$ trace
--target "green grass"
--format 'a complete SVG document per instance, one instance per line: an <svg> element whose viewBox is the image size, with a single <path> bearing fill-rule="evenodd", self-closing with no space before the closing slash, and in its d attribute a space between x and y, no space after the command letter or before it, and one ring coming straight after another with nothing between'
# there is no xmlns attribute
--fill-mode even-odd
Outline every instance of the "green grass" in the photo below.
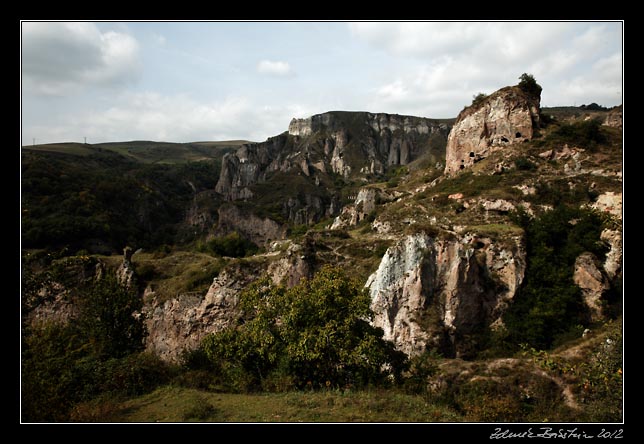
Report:
<svg viewBox="0 0 644 444"><path fill-rule="evenodd" d="M165 386L147 395L118 403L112 403L108 408L102 407L103 416L102 421L111 422L311 422L456 422L463 421L463 417L447 407L427 402L422 396L405 394L394 390L340 391L298 392L246 394L215 393L171 386ZM93 410L86 406L87 411ZM94 404L93 409L99 408Z"/></svg>
<svg viewBox="0 0 644 444"><path fill-rule="evenodd" d="M229 141L180 143L145 141L113 142L97 144L84 144L72 142L34 145L26 145L22 147L24 151L47 152L80 156L86 156L103 151L108 151L116 153L141 163L149 163L172 164L208 160L222 157L224 153L231 151L248 142L241 140L233 140Z"/></svg>
<svg viewBox="0 0 644 444"><path fill-rule="evenodd" d="M478 225L471 225L467 227L466 231L474 232L481 236L486 236L496 240L512 236L523 235L523 229L515 225L508 223L501 224L493 223L494 224Z"/></svg>
<svg viewBox="0 0 644 444"><path fill-rule="evenodd" d="M89 155L95 152L89 145L78 143L56 143L52 144L41 144L29 146L30 145L25 145L22 149L26 151L45 152L68 154L83 156Z"/></svg>
<svg viewBox="0 0 644 444"><path fill-rule="evenodd" d="M226 262L226 260L208 255L203 253L183 251L179 251L161 257L157 254L141 252L134 255L132 261L136 271L142 274L145 281L151 285L160 301L169 299L181 293L192 292L200 292L205 293Z"/></svg>

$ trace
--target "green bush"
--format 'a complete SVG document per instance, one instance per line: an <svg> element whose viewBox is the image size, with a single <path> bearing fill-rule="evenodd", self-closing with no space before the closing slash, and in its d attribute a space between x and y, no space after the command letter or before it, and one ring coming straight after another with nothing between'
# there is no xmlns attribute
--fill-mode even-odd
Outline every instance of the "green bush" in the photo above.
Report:
<svg viewBox="0 0 644 444"><path fill-rule="evenodd" d="M222 256L240 258L255 254L259 250L258 246L235 231L224 236L214 238L207 243L207 249L215 255Z"/></svg>
<svg viewBox="0 0 644 444"><path fill-rule="evenodd" d="M533 171L537 169L537 165L532 162L528 159L524 157L520 157L514 160L515 165L518 170L529 171Z"/></svg>
<svg viewBox="0 0 644 444"><path fill-rule="evenodd" d="M108 274L98 282L87 282L77 289L76 300L79 311L77 318L65 325L49 324L39 327L23 326L22 369L22 420L28 422L56 422L69 420L75 406L108 394L115 397L140 395L169 380L172 370L156 357L142 352L145 333L144 320L140 312L142 302L136 293L120 286L113 275Z"/></svg>
<svg viewBox="0 0 644 444"><path fill-rule="evenodd" d="M504 318L504 322L511 340L515 344L526 343L540 349L550 348L558 336L566 333L579 325L587 326L589 321L587 310L583 301L580 288L573 282L574 262L580 254L587 251L602 259L607 251L606 245L600 241L600 235L604 225L602 217L598 213L588 210L563 206L558 206L553 210L545 213L537 218L532 218L520 211L513 216L516 223L523 227L526 232L527 264L524 280Z"/></svg>
<svg viewBox="0 0 644 444"><path fill-rule="evenodd" d="M487 94L481 92L474 96L473 97L472 103L471 105L475 106L480 104L481 103L488 97Z"/></svg>
<svg viewBox="0 0 644 444"><path fill-rule="evenodd" d="M519 77L520 81L518 85L520 89L531 95L535 97L540 97L542 91L542 87L537 83L533 75L524 73Z"/></svg>
<svg viewBox="0 0 644 444"><path fill-rule="evenodd" d="M552 144L568 144L592 150L601 144L606 143L607 138L602 129L602 124L600 119L590 119L585 121L569 123L563 123L555 130L547 136L545 142Z"/></svg>
<svg viewBox="0 0 644 444"><path fill-rule="evenodd" d="M388 376L399 377L405 363L404 355L394 350L392 344L382 339L382 330L367 323L372 314L369 308L370 299L359 282L348 278L339 270L326 266L310 280L304 280L298 285L289 289L272 285L268 279L262 279L243 292L240 302L245 315L242 323L236 327L207 337L201 346L215 368L214 373L233 391L246 391L269 387L273 389L292 387L341 387L348 385L360 386L372 383L384 383Z"/></svg>

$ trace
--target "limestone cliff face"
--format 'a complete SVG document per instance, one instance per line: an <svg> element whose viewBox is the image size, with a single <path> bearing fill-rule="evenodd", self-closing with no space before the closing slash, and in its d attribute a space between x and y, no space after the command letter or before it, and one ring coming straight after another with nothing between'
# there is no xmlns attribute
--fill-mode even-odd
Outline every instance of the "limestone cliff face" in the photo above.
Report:
<svg viewBox="0 0 644 444"><path fill-rule="evenodd" d="M506 87L494 93L485 99L479 104L468 107L459 114L455 123L450 132L447 140L445 173L450 176L469 167L491 153L508 145L532 139L539 125L539 117L540 101L538 97L530 96L517 87Z"/></svg>
<svg viewBox="0 0 644 444"><path fill-rule="evenodd" d="M343 207L340 214L334 220L330 228L333 229L339 229L356 225L372 214L376 210L376 206L380 203L389 202L395 199L397 193L391 192L377 188L369 187L365 187L360 189L353 204L350 204Z"/></svg>
<svg viewBox="0 0 644 444"><path fill-rule="evenodd" d="M218 332L228 327L237 319L240 314L238 309L239 293L253 280L253 276L239 270L224 270L212 283L206 295L195 293L178 294L175 298L161 302L156 302L154 294L146 291L145 299L153 301L144 306L145 321L148 332L146 339L146 349L167 361L177 361L183 351L197 348L200 343L208 334Z"/></svg>
<svg viewBox="0 0 644 444"><path fill-rule="evenodd" d="M274 221L268 218L263 218L242 210L233 204L222 205L218 210L219 218L219 230L224 233L236 231L256 244L261 246L276 240L284 239L286 235L286 228Z"/></svg>
<svg viewBox="0 0 644 444"><path fill-rule="evenodd" d="M242 145L236 152L224 155L219 179L214 190L221 194L228 200L248 199L253 196L250 186L260 181L264 181L268 173L282 169L289 169L299 162L291 162L282 155L288 140L286 133L270 138L266 142Z"/></svg>
<svg viewBox="0 0 644 444"><path fill-rule="evenodd" d="M580 255L576 260L574 267L573 281L581 289L585 304L589 308L590 316L592 321L597 321L602 319L602 314L601 299L603 295L610 287L609 279L605 271L603 271L596 257L591 253L586 252Z"/></svg>
<svg viewBox="0 0 644 444"><path fill-rule="evenodd" d="M281 189L281 217L295 224L308 224L319 221L323 217L336 216L340 210L337 193L333 191L334 178L329 175L333 172L346 178L364 179L369 175L384 173L389 166L405 165L423 156L431 160L442 158L449 128L447 123L431 119L417 117L359 112L330 112L303 119L292 119L287 132L261 143L243 145L237 152L224 155L219 179L214 190L229 201L261 199L264 190Z"/></svg>
<svg viewBox="0 0 644 444"><path fill-rule="evenodd" d="M375 313L374 325L383 328L385 339L393 341L396 347L409 355L421 354L427 348L438 349L447 356L468 356L473 342L460 340L476 332L479 328L499 322L506 305L513 297L523 279L525 268L525 253L521 239L513 239L513 245L506 247L497 246L488 239L467 235L459 239L445 240L435 239L423 233L405 237L394 246L388 249L375 273L370 276L366 284L372 299L372 308Z"/></svg>

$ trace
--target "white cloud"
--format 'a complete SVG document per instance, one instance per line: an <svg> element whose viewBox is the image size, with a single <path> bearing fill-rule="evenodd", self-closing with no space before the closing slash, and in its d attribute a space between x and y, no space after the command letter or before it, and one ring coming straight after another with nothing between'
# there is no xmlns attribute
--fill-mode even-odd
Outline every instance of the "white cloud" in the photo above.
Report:
<svg viewBox="0 0 644 444"><path fill-rule="evenodd" d="M289 76L293 74L293 71L289 63L283 61L279 61L261 60L257 65L257 71L262 74L266 74L278 76Z"/></svg>
<svg viewBox="0 0 644 444"><path fill-rule="evenodd" d="M616 91L621 91L621 26L617 23L549 22L381 22L375 23L352 23L348 25L352 34L375 49L383 51L391 58L387 80L374 90L369 107L403 113L415 113L430 117L454 117L464 106L469 104L473 95L479 92L490 93L501 87L518 83L518 77L525 72L532 73L543 88L542 104L578 104L582 101L613 105L621 100Z"/></svg>
<svg viewBox="0 0 644 444"><path fill-rule="evenodd" d="M141 68L139 60L139 44L133 37L125 33L112 31L101 32L94 23L78 22L67 23L61 22L23 22L22 27L22 70L23 92L35 94L54 95L65 95L91 85L112 86L125 84L136 79Z"/></svg>
<svg viewBox="0 0 644 444"><path fill-rule="evenodd" d="M175 142L188 142L193 141L243 139L259 141L286 131L291 118L297 116L306 115L307 109L295 104L273 104L268 108L245 97L231 96L219 101L199 101L186 95L163 95L153 92L125 93L118 96L113 105L108 108L69 114L46 127L28 126L23 127L23 137L26 142L30 142L32 137L37 137L39 143L46 143L68 141L82 141L85 135L91 143L131 140L149 140Z"/></svg>

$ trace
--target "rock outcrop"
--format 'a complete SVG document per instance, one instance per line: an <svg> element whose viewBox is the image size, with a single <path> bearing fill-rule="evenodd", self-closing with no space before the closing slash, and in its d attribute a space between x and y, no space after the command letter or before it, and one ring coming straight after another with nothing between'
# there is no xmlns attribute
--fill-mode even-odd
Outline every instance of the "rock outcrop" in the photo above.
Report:
<svg viewBox="0 0 644 444"><path fill-rule="evenodd" d="M289 131L271 138L264 142L244 145L235 152L224 155L220 176L215 189L227 201L259 199L265 190L280 190L281 211L280 217L296 224L308 224L316 222L323 218L337 215L340 209L338 194L332 173L348 178L362 180L371 175L383 174L389 166L405 165L422 157L434 162L442 157L450 126L447 122L418 117L360 112L330 112L303 119L293 119L289 126Z"/></svg>
<svg viewBox="0 0 644 444"><path fill-rule="evenodd" d="M606 229L602 231L600 239L608 243L610 249L607 253L603 267L609 279L613 280L617 278L621 275L623 255L622 238L622 231Z"/></svg>
<svg viewBox="0 0 644 444"><path fill-rule="evenodd" d="M263 218L242 210L238 207L232 204L221 205L218 211L219 217L218 230L222 233L226 233L235 231L260 246L269 244L272 241L286 238L286 228L269 218Z"/></svg>
<svg viewBox="0 0 644 444"><path fill-rule="evenodd" d="M607 126L621 129L623 126L623 106L621 105L614 108L609 111L603 123L603 125Z"/></svg>
<svg viewBox="0 0 644 444"><path fill-rule="evenodd" d="M396 347L409 355L417 355L428 349L437 349L446 356L468 357L477 341L471 337L482 327L498 323L508 301L512 299L523 278L525 270L525 254L521 239L515 239L511 248L503 248L484 238L479 238L470 234L458 239L446 240L433 238L423 233L408 236L387 250L376 272L370 276L366 284L372 299L372 308L375 314L374 325L383 328L385 339L393 341Z"/></svg>
<svg viewBox="0 0 644 444"><path fill-rule="evenodd" d="M363 221L370 216L373 216L375 210L378 204L388 202L395 199L395 195L379 188L371 187L365 187L360 189L353 204L349 204L342 208L341 214L336 217L330 228L331 229L339 229L354 226Z"/></svg>
<svg viewBox="0 0 644 444"><path fill-rule="evenodd" d="M476 162L486 157L491 153L509 145L522 142L533 138L539 126L540 99L524 92L518 86L504 88L492 94L479 103L466 108L460 112L450 132L447 141L445 174L452 175L471 166Z"/></svg>
<svg viewBox="0 0 644 444"><path fill-rule="evenodd" d="M592 207L596 210L602 212L608 213L616 217L621 220L622 218L622 193L610 192L610 191L602 194L598 196L597 200L593 203Z"/></svg>
<svg viewBox="0 0 644 444"><path fill-rule="evenodd" d="M118 282L125 287L129 289L136 288L137 283L136 274L131 259L134 252L131 247L128 246L123 249L123 260L122 262L116 271L116 277Z"/></svg>
<svg viewBox="0 0 644 444"><path fill-rule="evenodd" d="M598 265L599 260L591 253L582 253L576 260L574 268L573 280L575 284L581 288L584 301L590 312L591 321L597 321L602 319L602 313L601 300L604 293L611 288L608 278Z"/></svg>
<svg viewBox="0 0 644 444"><path fill-rule="evenodd" d="M253 275L242 270L235 270L227 269L214 279L206 295L195 293L181 294L174 298L161 302L156 302L154 293L148 293L145 298L153 301L144 306L145 321L148 332L146 339L146 349L167 361L175 362L180 358L182 351L196 348L208 334L218 332L230 326L240 315L238 308L240 292L254 279Z"/></svg>

